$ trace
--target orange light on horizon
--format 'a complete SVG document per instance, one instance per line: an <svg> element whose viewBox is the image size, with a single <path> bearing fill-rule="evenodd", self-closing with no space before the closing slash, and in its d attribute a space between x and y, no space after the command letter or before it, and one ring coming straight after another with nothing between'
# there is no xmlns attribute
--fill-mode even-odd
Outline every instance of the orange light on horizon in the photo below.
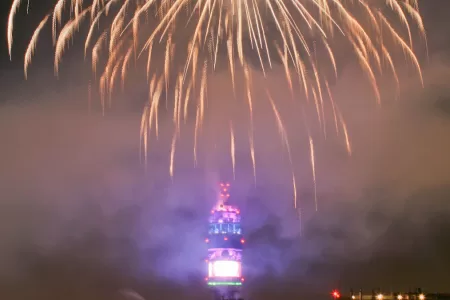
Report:
<svg viewBox="0 0 450 300"><path fill-rule="evenodd" d="M340 298L340 293L339 292L335 290L335 291L332 292L332 296L336 299Z"/></svg>

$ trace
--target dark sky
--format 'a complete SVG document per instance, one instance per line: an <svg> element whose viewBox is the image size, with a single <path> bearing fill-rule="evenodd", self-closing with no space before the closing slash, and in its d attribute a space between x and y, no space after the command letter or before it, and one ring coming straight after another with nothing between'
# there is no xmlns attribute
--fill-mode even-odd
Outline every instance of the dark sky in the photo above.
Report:
<svg viewBox="0 0 450 300"><path fill-rule="evenodd" d="M153 143L147 170L139 159L139 124L147 89L138 79L141 74L133 71L125 93L115 95L112 108L102 117L95 92L90 110L88 103L89 63L82 64L82 52L76 45L67 52L60 80L54 79L50 44L39 43L28 82L23 79L22 60L23 48L43 14L51 7L50 2L35 0L29 18L20 18L12 63L8 59L4 30L0 50L0 82L2 94L0 101L0 299L126 299L127 291L134 291L146 299L177 298L208 299L208 292L202 287L204 246L202 242L209 208L214 204L214 185L220 177L230 177L229 134L221 114L231 100L230 86L223 83L229 76L221 72L212 79L209 90L217 105L211 107L210 127L205 129L199 168L192 166L192 138L187 132L177 150L174 181L168 176L171 115L162 113L161 141ZM344 289L381 287L387 290L417 288L445 291L450 280L450 171L450 86L448 80L450 73L450 4L445 0L421 0L420 5L428 35L429 59L421 56L425 85L423 89L411 68L400 58L398 67L402 85L401 98L394 100L390 76L379 78L383 104L377 107L371 96L371 91L353 56L343 54L339 64L340 76L331 88L346 117L354 154L347 156L342 140L329 134L325 140L317 123L310 128L316 143L318 212L314 212L314 189L309 161L308 142L299 113L289 111L289 105L279 104L290 138L298 184L298 194L304 211L301 225L293 209L290 170L267 105L262 104L256 116L257 181L255 186L246 141L247 129L239 111L227 111L236 114L237 167L232 200L242 206L247 233L246 265L248 284L246 295L263 299L307 297L317 299L337 287ZM258 87L269 85L275 99L289 99L281 67L274 67L272 80L268 84L255 71L254 84ZM10 4L3 0L0 17L5 25ZM315 111L307 111L307 119L314 119ZM255 99L263 93L257 90Z"/></svg>

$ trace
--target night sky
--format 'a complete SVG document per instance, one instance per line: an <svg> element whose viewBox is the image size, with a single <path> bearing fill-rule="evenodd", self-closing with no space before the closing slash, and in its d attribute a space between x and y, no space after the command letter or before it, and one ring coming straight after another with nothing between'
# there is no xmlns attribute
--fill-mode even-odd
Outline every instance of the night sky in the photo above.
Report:
<svg viewBox="0 0 450 300"><path fill-rule="evenodd" d="M50 10L53 1L36 0L32 2L30 15L17 17L12 63L8 56L4 25L0 39L0 142L0 299L71 299L132 299L131 290L145 299L210 299L203 283L205 246L203 242L209 211L215 201L215 185L219 179L232 179L229 152L229 133L220 131L220 108L211 115L211 127L205 134L204 149L214 149L214 153L202 152L203 162L195 169L192 163L192 143L188 136L177 150L175 176L172 181L168 174L171 113L162 113L161 140L153 145L146 169L139 155L139 126L148 88L142 82L142 73L132 70L124 93L118 93L103 117L95 90L88 98L88 86L92 79L89 62L83 60L83 38L76 36L64 59L59 80L54 78L51 39L49 30L39 43L27 82L22 74L24 49L41 17ZM248 286L244 294L253 299L324 299L333 288L404 290L420 287L429 291L450 291L450 119L450 3L445 0L419 0L428 39L428 59L420 42L416 45L423 70L424 88L411 67L397 63L402 89L399 99L393 97L391 79L379 79L383 105L376 106L369 84L359 69L354 56L338 52L339 78L332 87L346 117L353 147L352 156L348 156L342 140L329 135L325 140L317 123L311 130L316 138L318 212L314 212L314 193L306 134L295 125L300 117L281 105L280 111L286 113L286 128L291 134L291 146L299 181L298 192L304 213L301 225L293 208L290 171L273 118L262 107L256 129L265 136L257 141L257 179L255 185L245 137L247 131L237 126L237 164L231 200L242 207L247 239L245 257ZM225 72L218 72L210 84L211 97L216 97L218 103L229 101L230 89ZM277 65L273 71L274 99L290 98L289 92L282 85L283 68ZM0 22L6 25L10 0L1 2ZM255 86L267 84L255 75Z"/></svg>

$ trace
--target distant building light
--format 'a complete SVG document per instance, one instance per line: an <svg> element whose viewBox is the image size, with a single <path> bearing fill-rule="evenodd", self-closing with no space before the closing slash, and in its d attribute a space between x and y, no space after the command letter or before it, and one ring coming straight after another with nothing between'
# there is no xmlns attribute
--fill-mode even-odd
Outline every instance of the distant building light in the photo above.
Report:
<svg viewBox="0 0 450 300"><path fill-rule="evenodd" d="M337 291L333 291L332 294L333 298L337 299L340 298L340 293Z"/></svg>

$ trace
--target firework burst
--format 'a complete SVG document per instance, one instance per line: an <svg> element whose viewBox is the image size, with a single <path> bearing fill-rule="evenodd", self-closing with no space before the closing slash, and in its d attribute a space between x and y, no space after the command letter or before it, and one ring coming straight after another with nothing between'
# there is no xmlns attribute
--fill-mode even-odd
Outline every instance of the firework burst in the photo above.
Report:
<svg viewBox="0 0 450 300"><path fill-rule="evenodd" d="M50 19L55 52L54 67L57 75L63 55L73 36L85 22L89 28L85 41L85 56L92 56L92 71L98 80L103 108L106 98L111 96L120 77L123 85L132 59L146 61L147 78L149 83L149 101L143 112L141 127L142 144L147 156L150 133L159 134L158 111L163 96L173 95L173 136L171 140L169 170L171 177L174 172L176 146L180 133L180 127L189 116L188 107L195 107L194 147L193 152L195 164L198 158L198 142L207 112L206 101L208 77L217 67L218 59L225 56L234 92L238 72L244 74L246 92L242 95L248 105L249 119L249 152L253 165L253 172L256 179L256 168L253 126L253 111L255 104L252 95L252 75L247 58L252 55L257 58L259 71L266 77L276 60L282 65L292 97L296 97L293 86L297 80L303 90L302 98L312 98L320 125L326 134L324 107L328 102L332 109L336 133L342 131L348 153L352 152L346 125L338 105L333 99L327 79L319 70L316 48L320 46L326 54L327 60L320 60L320 65L330 65L334 75L338 75L338 62L331 42L337 39L344 41L350 46L372 86L376 102L380 101L376 74L385 67L390 70L398 87L399 81L391 52L399 48L417 70L418 78L422 82L421 68L413 49L414 28L425 40L425 31L416 0L183 0L56 0L51 14L45 17L35 31L25 55L25 75L30 64L41 31ZM267 90L267 98L273 111L277 128L289 155L289 162L293 164L288 137L278 105L280 100L273 99ZM14 19L20 8L22 0L14 0L9 15L7 37L10 57L13 44ZM235 172L235 132L230 114L229 123L232 167ZM314 184L316 180L315 160L313 139L309 134L310 155ZM155 51L164 53L163 68L155 68ZM295 174L292 170L294 192L296 196ZM183 63L174 61L176 51ZM99 60L107 62L99 69ZM178 42L181 36L184 42Z"/></svg>

